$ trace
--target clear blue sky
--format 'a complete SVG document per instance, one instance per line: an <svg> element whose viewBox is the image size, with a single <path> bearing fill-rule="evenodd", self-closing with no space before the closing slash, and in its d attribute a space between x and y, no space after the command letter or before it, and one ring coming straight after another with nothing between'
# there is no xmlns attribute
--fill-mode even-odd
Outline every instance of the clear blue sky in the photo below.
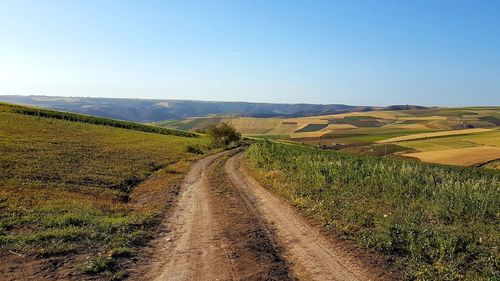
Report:
<svg viewBox="0 0 500 281"><path fill-rule="evenodd" d="M36 94L84 96L162 98L273 102L342 103L360 105L414 104L454 106L461 105L500 105L500 1L421 0L319 1L264 0L260 1L202 1L46 0L0 0L0 94Z"/></svg>

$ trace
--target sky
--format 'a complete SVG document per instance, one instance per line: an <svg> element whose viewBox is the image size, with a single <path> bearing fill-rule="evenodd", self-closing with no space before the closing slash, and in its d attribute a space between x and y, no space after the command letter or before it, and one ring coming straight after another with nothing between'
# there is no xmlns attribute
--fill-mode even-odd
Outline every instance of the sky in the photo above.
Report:
<svg viewBox="0 0 500 281"><path fill-rule="evenodd" d="M30 94L72 96L150 98L299 103L340 103L358 105L412 104L446 106L481 105L500 105L500 0L386 0L304 1L284 0L211 1L43 0L0 0L0 94Z"/></svg>

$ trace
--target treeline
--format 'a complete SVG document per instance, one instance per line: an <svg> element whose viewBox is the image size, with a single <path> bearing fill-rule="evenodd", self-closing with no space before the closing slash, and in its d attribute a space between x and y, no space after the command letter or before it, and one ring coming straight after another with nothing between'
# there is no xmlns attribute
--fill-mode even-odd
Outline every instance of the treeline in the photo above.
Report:
<svg viewBox="0 0 500 281"><path fill-rule="evenodd" d="M184 131L147 125L128 121L118 120L74 113L58 111L46 109L31 107L17 105L5 103L0 103L0 107L6 108L10 111L15 113L41 117L59 119L69 121L87 123L91 124L108 126L121 128L140 131L154 133L187 137L198 137L198 134Z"/></svg>
<svg viewBox="0 0 500 281"><path fill-rule="evenodd" d="M414 161L369 157L329 151L320 151L305 147L262 141L251 145L247 152L248 166L259 181L284 197L306 214L337 234L356 239L362 246L373 249L387 255L395 257L406 280L500 280L499 256L500 236L500 171L486 170L421 163Z"/></svg>

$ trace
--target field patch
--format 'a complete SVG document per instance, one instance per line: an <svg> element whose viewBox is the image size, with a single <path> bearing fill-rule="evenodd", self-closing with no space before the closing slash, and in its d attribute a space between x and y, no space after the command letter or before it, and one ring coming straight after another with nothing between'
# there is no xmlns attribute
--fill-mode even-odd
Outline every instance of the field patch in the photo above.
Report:
<svg viewBox="0 0 500 281"><path fill-rule="evenodd" d="M500 148L496 147L486 146L479 146L475 147L470 147L455 149L438 150L404 154L404 156L416 158L420 159L421 161L428 162L443 164L465 166L469 166L473 165L487 162L498 159L500 158Z"/></svg>
<svg viewBox="0 0 500 281"><path fill-rule="evenodd" d="M397 137L391 138L386 139L382 141L377 141L380 142L397 142L409 140L424 139L439 137L449 136L454 135L459 135L472 134L486 132L493 130L491 129L477 128L475 129L470 129L458 130L448 131L434 132L414 134Z"/></svg>
<svg viewBox="0 0 500 281"><path fill-rule="evenodd" d="M329 133L329 131L327 130L325 131L306 132L294 133L290 134L290 138L292 139L311 138L318 138L323 136Z"/></svg>
<svg viewBox="0 0 500 281"><path fill-rule="evenodd" d="M306 126L300 129L295 131L294 133L311 132L315 132L325 128L329 125L325 124L307 124Z"/></svg>

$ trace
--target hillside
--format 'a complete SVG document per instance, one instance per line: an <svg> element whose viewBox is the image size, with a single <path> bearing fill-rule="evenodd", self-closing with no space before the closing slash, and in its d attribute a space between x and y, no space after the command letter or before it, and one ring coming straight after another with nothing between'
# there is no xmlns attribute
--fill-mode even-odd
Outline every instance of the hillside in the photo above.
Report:
<svg viewBox="0 0 500 281"><path fill-rule="evenodd" d="M305 116L327 114L357 110L361 110L365 108L360 106L351 106L339 104L288 104L266 103L234 102L218 102L163 99L137 99L115 98L61 97L0 95L0 101L19 104L38 106L53 109L123 120L139 122L153 122L167 120L175 120L212 115L227 115L261 117L288 116Z"/></svg>
<svg viewBox="0 0 500 281"><path fill-rule="evenodd" d="M438 108L427 109L423 108L408 109L404 106L397 106L400 110L384 110L364 112L354 112L310 117L290 118L213 117L199 118L192 118L175 122L158 122L160 126L185 130L202 131L211 123L228 122L245 135L262 138L270 138L308 144L326 149L344 150L355 153L380 156L391 155L398 157L410 157L424 161L447 164L464 165L480 165L488 167L498 167L496 160L500 158L500 107Z"/></svg>
<svg viewBox="0 0 500 281"><path fill-rule="evenodd" d="M144 127L118 128L111 126L116 120L97 119L108 123L99 125L87 123L89 116L70 115L81 120L76 122L59 118L34 116L25 112L33 112L34 108L27 108L23 111L4 104L0 107L0 274L4 280L24 280L35 277L39 279L82 279L89 274L114 279L125 276L127 265L138 255L140 247L150 239L162 214L169 206L170 194L176 190L178 184L192 161L202 156L187 152L187 146L203 146L208 143L206 138L167 135L160 133L143 132ZM68 115L60 113L59 117Z"/></svg>
<svg viewBox="0 0 500 281"><path fill-rule="evenodd" d="M500 241L500 171L445 166L398 159L387 159L328 151L322 151L305 146L280 144L268 141L262 141L251 145L247 152L247 167L258 181L268 189L284 198L306 216L320 224L332 236L353 239L361 246L372 249L391 258L404 274L404 280L495 280L499 279L498 248Z"/></svg>

